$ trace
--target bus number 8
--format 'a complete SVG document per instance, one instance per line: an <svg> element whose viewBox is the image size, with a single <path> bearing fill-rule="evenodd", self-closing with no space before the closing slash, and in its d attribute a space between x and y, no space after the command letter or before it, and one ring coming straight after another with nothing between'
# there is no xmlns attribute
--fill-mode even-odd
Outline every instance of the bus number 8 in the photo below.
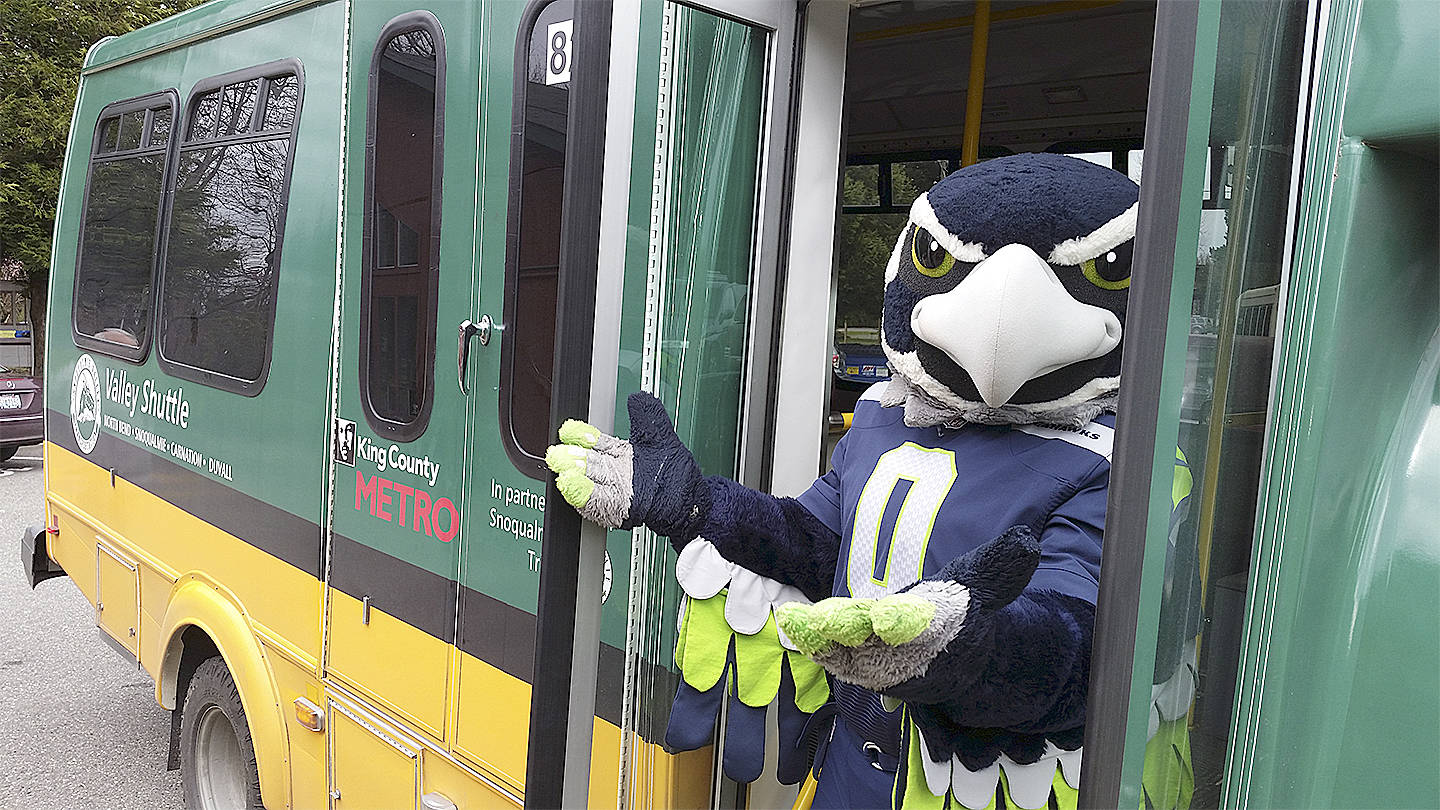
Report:
<svg viewBox="0 0 1440 810"><path fill-rule="evenodd" d="M573 40L573 20L565 20L548 25L547 29L549 48L546 64L545 85L551 85L570 82L571 64L571 47Z"/></svg>

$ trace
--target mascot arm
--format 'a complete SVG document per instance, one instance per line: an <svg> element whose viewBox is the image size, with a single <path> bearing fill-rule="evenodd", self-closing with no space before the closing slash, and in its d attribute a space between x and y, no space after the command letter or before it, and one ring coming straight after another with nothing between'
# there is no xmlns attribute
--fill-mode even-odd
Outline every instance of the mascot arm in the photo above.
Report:
<svg viewBox="0 0 1440 810"><path fill-rule="evenodd" d="M1094 612L1093 604L1048 590L1028 590L1007 606L987 615L982 610L972 625L936 657L926 674L888 689L884 693L944 717L948 725L1004 729L1020 733L1044 733L1073 728L1083 723Z"/></svg>
<svg viewBox="0 0 1440 810"><path fill-rule="evenodd" d="M823 599L831 593L841 538L795 499L778 497L747 488L729 479L710 477L705 480L709 490L711 507L698 535L712 542L723 557L762 575L797 587L811 600Z"/></svg>
<svg viewBox="0 0 1440 810"><path fill-rule="evenodd" d="M761 493L724 478L703 476L693 457L677 435L662 403L647 393L635 393L627 400L632 433L628 441L604 434L591 425L571 419L559 430L562 443L547 450L546 462L557 475L557 489L586 518L609 528L630 528L643 525L670 539L679 552L696 538L707 539L724 558L767 578L798 588L813 600L830 594L841 537L796 500Z"/></svg>

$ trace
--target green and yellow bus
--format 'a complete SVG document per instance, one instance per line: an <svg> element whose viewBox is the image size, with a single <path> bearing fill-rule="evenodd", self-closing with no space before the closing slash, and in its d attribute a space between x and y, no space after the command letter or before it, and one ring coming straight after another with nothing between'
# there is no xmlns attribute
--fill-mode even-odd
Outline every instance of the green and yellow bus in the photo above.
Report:
<svg viewBox="0 0 1440 810"><path fill-rule="evenodd" d="M779 807L796 797L770 774L743 786L721 776L722 751L669 752L663 745L679 592L667 543L652 535L584 527L551 487L540 457L563 416L625 434L624 396L656 392L706 471L793 496L823 470L856 374L878 324L883 257L914 195L957 166L1012 151L1063 151L1130 173L1143 189L1126 343L1080 800L1084 807L1407 807L1440 805L1440 533L1432 519L1440 477L1440 284L1436 240L1440 142L1440 8L1425 0L963 0L954 4L821 0L216 0L90 49L76 98L54 240L46 365L45 526L24 532L20 555L32 583L65 573L93 604L101 635L153 677L157 702L173 712L171 755L191 807ZM1157 722L1184 732L1155 743Z"/></svg>

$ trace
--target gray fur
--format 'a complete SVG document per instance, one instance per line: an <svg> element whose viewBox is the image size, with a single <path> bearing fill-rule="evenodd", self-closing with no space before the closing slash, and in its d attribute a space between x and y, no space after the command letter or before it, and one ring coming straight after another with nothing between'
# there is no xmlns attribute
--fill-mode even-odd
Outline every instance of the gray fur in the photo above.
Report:
<svg viewBox="0 0 1440 810"><path fill-rule="evenodd" d="M1119 393L1112 392L1084 402L1048 410L1036 410L1031 407L1007 404L995 409L981 402L967 404L965 408L956 409L938 403L917 386L912 385L902 376L896 373L887 385L880 401L883 407L903 406L905 423L911 427L942 427L956 430L967 424L1003 425L1008 424L1035 424L1072 429L1082 427L1101 414L1115 411Z"/></svg>
<svg viewBox="0 0 1440 810"><path fill-rule="evenodd" d="M596 448L586 453L585 474L595 485L591 496L582 511L584 517L603 526L614 528L622 526L628 520L633 498L633 449L630 442L603 435Z"/></svg>
<svg viewBox="0 0 1440 810"><path fill-rule="evenodd" d="M926 599L936 605L936 612L928 627L910 642L892 646L873 636L856 647L837 646L829 651L813 655L814 660L836 677L874 691L880 691L924 674L933 660L958 634L963 626L970 600L968 589L952 581L924 581L905 593Z"/></svg>

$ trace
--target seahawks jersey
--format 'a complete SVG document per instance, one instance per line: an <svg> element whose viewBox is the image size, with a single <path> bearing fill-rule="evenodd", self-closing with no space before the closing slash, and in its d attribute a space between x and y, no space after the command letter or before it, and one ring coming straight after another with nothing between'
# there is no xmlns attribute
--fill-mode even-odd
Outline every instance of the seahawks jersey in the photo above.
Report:
<svg viewBox="0 0 1440 810"><path fill-rule="evenodd" d="M960 429L914 428L903 423L904 407L883 408L878 401L882 384L872 387L857 404L851 428L832 454L832 469L798 498L802 505L843 538L832 593L836 595L875 598L890 594L940 570L946 563L995 538L1012 526L1027 525L1041 541L1043 553L1030 587L1048 589L1094 603L1097 593L1114 417L1109 413L1079 429L1067 430L1029 425L1003 426L968 425Z"/></svg>

